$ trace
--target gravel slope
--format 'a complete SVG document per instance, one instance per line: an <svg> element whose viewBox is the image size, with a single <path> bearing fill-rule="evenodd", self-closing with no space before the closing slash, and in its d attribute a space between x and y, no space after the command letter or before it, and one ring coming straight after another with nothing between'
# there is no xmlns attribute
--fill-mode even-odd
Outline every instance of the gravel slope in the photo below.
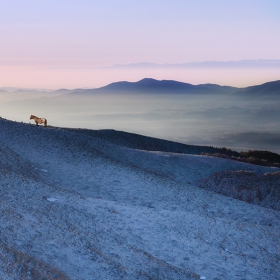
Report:
<svg viewBox="0 0 280 280"><path fill-rule="evenodd" d="M280 212L244 202L197 187L203 181L217 173L240 170L251 171L261 176L276 169L251 165L219 158L132 149L92 135L71 130L23 124L0 119L0 254L0 279L217 279L280 279Z"/></svg>

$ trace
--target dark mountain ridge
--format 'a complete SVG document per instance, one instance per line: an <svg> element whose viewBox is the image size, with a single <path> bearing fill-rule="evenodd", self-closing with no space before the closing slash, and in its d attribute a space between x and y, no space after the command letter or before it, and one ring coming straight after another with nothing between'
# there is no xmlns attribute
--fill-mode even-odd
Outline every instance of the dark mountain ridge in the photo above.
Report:
<svg viewBox="0 0 280 280"><path fill-rule="evenodd" d="M236 93L240 94L249 95L279 95L280 93L280 80L275 81L269 82L259 85L258 85L246 87L236 91Z"/></svg>
<svg viewBox="0 0 280 280"><path fill-rule="evenodd" d="M280 80L266 83L259 85L252 86L248 87L240 88L228 86L223 86L215 84L203 84L195 85L188 83L181 82L173 80L158 80L150 78L145 78L141 80L136 82L131 82L125 81L115 82L99 88L95 89L76 89L71 92L73 94L83 94L106 93L147 93L149 94L154 93L175 94L173 93L188 94L234 94L247 96L256 95L260 96L275 95L273 96L280 94Z"/></svg>
<svg viewBox="0 0 280 280"><path fill-rule="evenodd" d="M204 84L195 85L188 83L171 80L158 80L150 78L145 78L136 82L121 81L108 84L108 85L98 88L87 89L79 88L71 90L67 89L61 89L50 91L46 91L46 95L49 92L63 94L83 94L106 93L158 93L171 94L175 93L186 94L228 94L252 97L252 95L260 97L265 96L275 96L280 95L280 80L273 81L258 85L241 88L229 86L220 86L222 85L208 83ZM13 92L29 92L29 89L19 89L13 88ZM1 93L8 93L7 88L0 88Z"/></svg>
<svg viewBox="0 0 280 280"><path fill-rule="evenodd" d="M146 78L136 82L127 82L125 81L113 83L95 90L101 92L105 91L124 92L145 92L152 93L150 92L157 93L194 93L207 92L216 93L222 91L228 91L232 92L236 88L228 87L224 87L219 85L213 84L207 84L193 85L189 83L180 82L172 80L159 80L148 78Z"/></svg>

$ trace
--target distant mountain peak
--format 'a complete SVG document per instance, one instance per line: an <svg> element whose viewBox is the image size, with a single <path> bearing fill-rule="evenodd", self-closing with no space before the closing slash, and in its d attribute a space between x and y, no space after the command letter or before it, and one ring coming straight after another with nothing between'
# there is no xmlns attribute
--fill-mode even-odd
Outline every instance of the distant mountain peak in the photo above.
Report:
<svg viewBox="0 0 280 280"><path fill-rule="evenodd" d="M151 83L160 82L160 81L153 78L144 78L140 80L136 83L148 83L146 84Z"/></svg>
<svg viewBox="0 0 280 280"><path fill-rule="evenodd" d="M219 85L211 84L194 85L187 83L177 81L173 80L159 80L151 78L144 78L140 80L135 82L122 81L120 82L115 82L103 87L96 89L96 91L109 92L117 92L130 93L134 92L149 93L197 93L202 92L206 93L207 92L218 93L222 88L224 92L226 91L236 89L231 87L223 87Z"/></svg>
<svg viewBox="0 0 280 280"><path fill-rule="evenodd" d="M76 89L71 92L75 94L79 93L83 94L102 93L127 93L131 94L136 93L159 94L157 93L172 94L237 94L241 94L245 95L252 94L256 96L264 96L280 94L280 80L268 82L263 84L248 87L240 88L228 86L223 86L215 84L208 83L204 84L195 85L183 82L172 80L159 80L152 78L144 78L140 80L135 82L125 81L115 82L99 88L95 89Z"/></svg>

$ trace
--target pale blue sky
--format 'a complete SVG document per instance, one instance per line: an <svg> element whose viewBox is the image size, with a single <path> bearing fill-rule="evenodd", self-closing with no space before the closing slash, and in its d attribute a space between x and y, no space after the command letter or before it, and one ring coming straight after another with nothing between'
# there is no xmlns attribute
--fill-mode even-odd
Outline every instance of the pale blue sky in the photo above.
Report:
<svg viewBox="0 0 280 280"><path fill-rule="evenodd" d="M105 0L101 1L71 0L0 0L0 63L2 67L35 67L74 68L79 67L83 68L142 62L167 63L183 63L187 62L216 60L221 61L251 59L280 59L280 1L274 0L177 0L170 1L148 0L137 1L127 0ZM0 86L4 83L0 79Z"/></svg>

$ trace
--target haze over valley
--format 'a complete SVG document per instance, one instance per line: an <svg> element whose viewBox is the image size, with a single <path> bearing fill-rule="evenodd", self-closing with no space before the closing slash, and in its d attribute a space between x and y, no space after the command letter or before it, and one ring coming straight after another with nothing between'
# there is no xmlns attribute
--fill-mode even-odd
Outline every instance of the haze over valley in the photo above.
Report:
<svg viewBox="0 0 280 280"><path fill-rule="evenodd" d="M83 89L46 91L7 89L0 90L0 107L2 117L26 123L30 122L29 118L31 114L47 118L49 125L56 126L96 129L113 129L141 134L188 144L207 145L218 147L225 147L240 151L241 150L257 149L274 151L279 153L280 125L280 82L276 81L244 88L229 87L210 84L196 85L173 81L160 81L152 79L144 79L137 82L118 82L96 89Z"/></svg>

